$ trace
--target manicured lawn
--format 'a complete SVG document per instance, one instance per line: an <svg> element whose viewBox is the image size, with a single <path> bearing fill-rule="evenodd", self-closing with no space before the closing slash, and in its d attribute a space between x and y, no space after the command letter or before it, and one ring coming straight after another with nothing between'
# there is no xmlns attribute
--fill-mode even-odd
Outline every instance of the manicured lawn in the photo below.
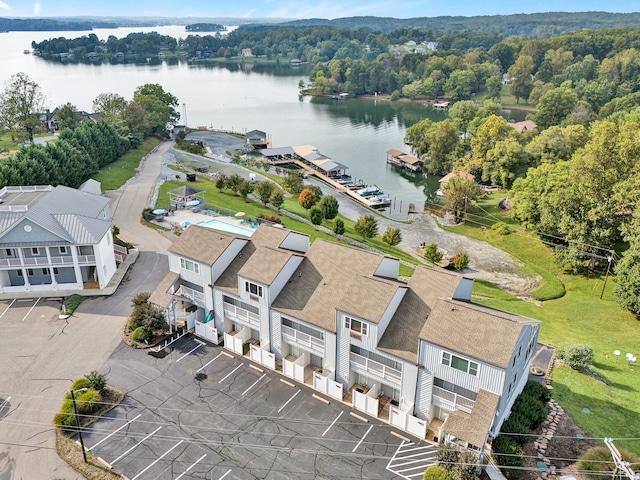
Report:
<svg viewBox="0 0 640 480"><path fill-rule="evenodd" d="M594 437L639 437L640 407L638 396L640 389L640 369L628 366L624 357L627 351L637 356L640 351L639 321L632 315L618 307L614 297L614 278L610 277L600 301L604 278L601 273L585 276L564 274L553 264L552 250L531 233L520 231L501 237L488 228L497 219L510 222L508 213L499 212L496 207L500 196L494 193L478 204L486 211L476 210L477 216L463 228L456 227L449 230L484 240L514 255L526 264L526 269L542 274L546 282L538 290L553 292L562 284L567 293L559 298L536 303L522 300L486 282L476 281L474 287L474 300L492 307L541 320L540 341L560 347L573 343L585 343L591 346L595 353L594 371L608 380L609 385L566 367L555 366L552 377L554 398ZM640 454L640 442L617 440L616 445ZM617 362L613 353L614 349L623 352ZM481 224L487 225L486 234L481 230Z"/></svg>
<svg viewBox="0 0 640 480"><path fill-rule="evenodd" d="M116 190L126 183L126 181L135 175L135 169L139 166L141 159L160 143L160 139L154 137L150 137L145 140L141 146L136 149L129 150L125 155L103 168L93 177L96 181L100 182L103 190Z"/></svg>
<svg viewBox="0 0 640 480"><path fill-rule="evenodd" d="M516 103L515 97L510 94L510 87L503 84L500 98L497 102L504 108L508 109L521 110L532 113L536 113L536 106L531 104L527 104L524 99L520 99L519 103ZM475 100L480 103L483 103L486 98L487 100L487 92L485 88L476 94Z"/></svg>

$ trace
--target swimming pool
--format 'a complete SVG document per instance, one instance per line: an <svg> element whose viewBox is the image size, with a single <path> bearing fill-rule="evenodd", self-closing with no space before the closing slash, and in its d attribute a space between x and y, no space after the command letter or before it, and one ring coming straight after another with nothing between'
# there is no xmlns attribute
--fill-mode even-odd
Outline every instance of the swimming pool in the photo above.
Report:
<svg viewBox="0 0 640 480"><path fill-rule="evenodd" d="M256 230L252 229L244 228L218 220L214 219L205 222L201 222L197 224L199 225L208 228L224 231L229 233L241 235L250 237L254 232Z"/></svg>

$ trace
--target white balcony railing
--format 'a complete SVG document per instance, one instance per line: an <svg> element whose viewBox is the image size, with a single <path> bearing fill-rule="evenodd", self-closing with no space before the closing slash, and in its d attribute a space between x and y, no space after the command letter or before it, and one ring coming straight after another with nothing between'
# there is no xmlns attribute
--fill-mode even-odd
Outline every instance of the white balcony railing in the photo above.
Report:
<svg viewBox="0 0 640 480"><path fill-rule="evenodd" d="M46 257L28 257L20 259L21 258L0 258L0 267L42 267L70 266L74 264L73 257L68 255L69 256L57 256L48 258ZM92 265L96 263L96 259L94 255L79 255L77 257L79 265Z"/></svg>
<svg viewBox="0 0 640 480"><path fill-rule="evenodd" d="M401 378L401 371L385 365L355 353L351 352L350 357L353 370L363 370L368 373L372 373L386 380L391 380L400 384Z"/></svg>
<svg viewBox="0 0 640 480"><path fill-rule="evenodd" d="M475 401L467 398L455 393L434 385L432 393L434 397L436 397L444 404L441 406L447 406L453 409L459 409L468 413L472 411Z"/></svg>
<svg viewBox="0 0 640 480"><path fill-rule="evenodd" d="M324 354L324 340L317 338L305 333L282 324L281 329L284 339L289 342L293 342L303 346L305 346Z"/></svg>
<svg viewBox="0 0 640 480"><path fill-rule="evenodd" d="M187 298L199 304L204 305L204 294L192 288L188 287L184 285L180 285L178 289L174 292L174 296L175 295Z"/></svg>
<svg viewBox="0 0 640 480"><path fill-rule="evenodd" d="M228 303L224 301L224 312L225 316L230 318L235 319L251 327L260 328L260 319L259 315L244 309Z"/></svg>

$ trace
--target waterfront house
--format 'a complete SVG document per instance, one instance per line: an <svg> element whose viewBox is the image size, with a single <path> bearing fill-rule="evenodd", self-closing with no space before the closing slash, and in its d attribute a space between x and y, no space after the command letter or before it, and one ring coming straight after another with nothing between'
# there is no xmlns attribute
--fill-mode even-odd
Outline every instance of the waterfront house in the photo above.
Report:
<svg viewBox="0 0 640 480"><path fill-rule="evenodd" d="M246 144L251 146L256 149L263 149L271 147L271 142L265 132L258 130L251 130L245 134Z"/></svg>
<svg viewBox="0 0 640 480"><path fill-rule="evenodd" d="M0 293L37 292L42 295L49 295L62 290L81 290L89 288L105 288L116 271L116 260L112 235L112 221L109 210L109 199L95 193L96 187L95 182L86 182L80 190L62 186L6 186L0 190Z"/></svg>
<svg viewBox="0 0 640 480"><path fill-rule="evenodd" d="M400 278L398 259L319 239L310 246L308 236L263 224L251 236L237 235L192 225L169 249L170 272L149 300L163 307L172 326L181 321L199 335L300 382L374 416L383 416L396 426L421 437L456 443L483 451L488 438L496 436L526 378L539 327L538 322L471 303L472 280L444 270L417 267L409 280Z"/></svg>

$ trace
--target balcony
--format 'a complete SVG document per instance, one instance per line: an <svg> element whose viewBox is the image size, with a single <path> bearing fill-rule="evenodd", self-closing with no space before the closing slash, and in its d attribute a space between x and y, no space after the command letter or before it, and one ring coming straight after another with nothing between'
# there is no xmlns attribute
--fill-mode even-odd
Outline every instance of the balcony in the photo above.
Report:
<svg viewBox="0 0 640 480"><path fill-rule="evenodd" d="M174 295L182 297L189 299L193 302L203 307L205 303L204 293L196 290L185 285L179 285L179 287L173 292L173 296Z"/></svg>
<svg viewBox="0 0 640 480"><path fill-rule="evenodd" d="M5 267L25 267L29 268L34 267L47 267L70 266L74 265L73 257L69 255L65 256L53 256L49 258L45 257L10 258L0 258L0 268ZM95 255L77 255L78 265L96 265L96 260Z"/></svg>
<svg viewBox="0 0 640 480"><path fill-rule="evenodd" d="M432 394L434 398L434 404L453 410L459 409L460 410L469 413L472 411L475 401L467 398L455 393L436 386L434 384Z"/></svg>
<svg viewBox="0 0 640 480"><path fill-rule="evenodd" d="M390 381L397 385L399 385L401 381L401 371L385 365L355 353L350 352L351 369L359 372L373 374L386 381Z"/></svg>
<svg viewBox="0 0 640 480"><path fill-rule="evenodd" d="M248 311L244 309L228 303L224 301L224 314L226 318L237 320L241 323L259 330L260 328L260 319L259 315Z"/></svg>
<svg viewBox="0 0 640 480"><path fill-rule="evenodd" d="M322 354L324 353L324 340L317 338L282 324L281 328L283 339L289 343L294 343L309 348Z"/></svg>

